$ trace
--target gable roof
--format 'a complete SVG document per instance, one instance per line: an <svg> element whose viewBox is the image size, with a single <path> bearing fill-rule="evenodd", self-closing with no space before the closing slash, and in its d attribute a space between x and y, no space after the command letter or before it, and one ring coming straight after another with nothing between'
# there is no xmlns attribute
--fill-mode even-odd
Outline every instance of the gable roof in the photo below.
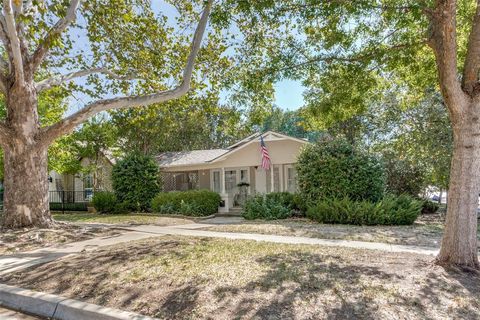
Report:
<svg viewBox="0 0 480 320"><path fill-rule="evenodd" d="M156 157L160 167L171 167L193 165L212 163L222 160L227 156L234 153L255 142L259 142L259 137L263 136L266 141L290 139L304 144L310 143L306 140L296 138L272 131L263 132L258 132L253 134L224 149L195 150L191 151L171 152L166 152L162 153Z"/></svg>
<svg viewBox="0 0 480 320"><path fill-rule="evenodd" d="M210 161L228 152L228 149L210 149L208 150L198 150L190 151L172 152L168 152L162 153L156 157L160 167L164 167L177 166L187 165L202 164Z"/></svg>

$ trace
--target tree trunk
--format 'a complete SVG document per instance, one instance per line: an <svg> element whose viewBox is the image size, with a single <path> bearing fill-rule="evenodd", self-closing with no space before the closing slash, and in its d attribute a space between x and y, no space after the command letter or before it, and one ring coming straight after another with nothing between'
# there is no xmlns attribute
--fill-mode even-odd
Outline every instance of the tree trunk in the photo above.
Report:
<svg viewBox="0 0 480 320"><path fill-rule="evenodd" d="M4 215L3 226L9 228L36 227L50 227L53 223L49 210L48 191L48 177L47 152L48 146L42 146L37 139L40 128L37 110L37 97L33 82L21 85L13 85L6 98L7 112L6 123L12 131L12 137L3 145L4 153Z"/></svg>
<svg viewBox="0 0 480 320"><path fill-rule="evenodd" d="M445 229L440 252L437 258L437 262L442 265L456 266L467 269L479 269L477 242L477 212L480 187L480 133L479 116L471 113L478 113L478 105L472 104L468 112L457 119L458 124L452 119L454 138L454 148L451 166L450 181L447 198L448 203Z"/></svg>
<svg viewBox="0 0 480 320"><path fill-rule="evenodd" d="M47 150L35 148L34 150L21 151L16 148L12 149L6 147L4 154L5 171L4 176L5 201L4 206L5 214L3 226L9 228L32 227L50 227L53 223L49 210L48 187Z"/></svg>

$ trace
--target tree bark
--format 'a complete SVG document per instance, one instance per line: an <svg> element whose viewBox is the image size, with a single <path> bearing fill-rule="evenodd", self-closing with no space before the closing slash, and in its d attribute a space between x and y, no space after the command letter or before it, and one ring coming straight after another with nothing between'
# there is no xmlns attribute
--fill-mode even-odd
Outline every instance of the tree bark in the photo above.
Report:
<svg viewBox="0 0 480 320"><path fill-rule="evenodd" d="M480 264L478 258L477 235L477 213L480 184L480 103L475 102L465 107L462 116L452 120L454 139L454 147L451 167L449 191L447 197L448 206L444 233L440 252L437 258L437 263L442 265L459 267L463 269L480 269Z"/></svg>
<svg viewBox="0 0 480 320"><path fill-rule="evenodd" d="M47 152L48 146L44 146L38 142L37 136L40 130L40 124L37 109L37 96L33 81L26 84L14 84L6 97L6 103L8 114L6 122L11 130L11 138L3 144L4 154L4 217L3 226L8 228L35 227L50 227L53 223L49 210L48 191L48 177Z"/></svg>
<svg viewBox="0 0 480 320"><path fill-rule="evenodd" d="M9 147L4 149L4 160L5 164L4 183L5 192L4 197L5 201L4 206L5 213L3 226L7 228L36 227L51 227L53 223L49 210L48 187L47 150L38 148L26 148L16 146L12 148Z"/></svg>

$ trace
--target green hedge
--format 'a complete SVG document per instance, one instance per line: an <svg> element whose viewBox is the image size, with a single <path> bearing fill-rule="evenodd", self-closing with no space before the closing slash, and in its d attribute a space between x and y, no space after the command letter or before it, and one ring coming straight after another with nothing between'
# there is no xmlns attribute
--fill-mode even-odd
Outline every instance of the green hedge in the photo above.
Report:
<svg viewBox="0 0 480 320"><path fill-rule="evenodd" d="M397 197L389 195L384 198L380 201L375 203L367 201L354 201L349 198L321 200L314 205L309 207L307 211L307 217L318 222L323 223L363 225L408 225L413 223L421 212L422 206L422 202L415 199L407 195L402 195Z"/></svg>
<svg viewBox="0 0 480 320"><path fill-rule="evenodd" d="M292 216L295 211L298 210L298 207L295 195L287 192L279 192L275 193L271 193L266 195L256 195L248 198L245 203L242 215L246 220L260 219L271 220L280 219L284 219Z"/></svg>
<svg viewBox="0 0 480 320"><path fill-rule="evenodd" d="M382 162L374 156L361 149L357 149L344 140L331 140L333 141L322 140L316 144L307 146L298 157L298 161L296 166L299 190L302 198L308 203L314 203L320 199L342 198L347 197L351 199L360 201L365 200L375 202L383 198L385 189L385 171Z"/></svg>
<svg viewBox="0 0 480 320"><path fill-rule="evenodd" d="M104 191L106 192L95 192L92 199L92 203L97 212L102 213L114 213L117 205L117 199L116 195L112 192L108 192Z"/></svg>
<svg viewBox="0 0 480 320"><path fill-rule="evenodd" d="M158 194L152 201L151 206L154 212L165 214L180 214L192 216L206 216L217 213L219 204L221 199L220 195L218 193L207 190L193 190L189 191L177 191L164 193L164 192Z"/></svg>

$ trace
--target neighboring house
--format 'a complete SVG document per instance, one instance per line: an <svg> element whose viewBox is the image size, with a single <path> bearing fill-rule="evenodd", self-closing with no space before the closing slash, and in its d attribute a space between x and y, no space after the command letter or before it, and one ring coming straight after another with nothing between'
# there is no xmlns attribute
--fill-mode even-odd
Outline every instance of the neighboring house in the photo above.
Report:
<svg viewBox="0 0 480 320"><path fill-rule="evenodd" d="M49 196L50 202L55 203L67 202L68 203L84 203L90 201L93 195L94 190L112 191L111 174L112 168L115 163L115 159L107 152L101 152L97 160L85 157L80 159L81 166L85 169L85 173L80 172L73 174L61 174L55 171L49 171Z"/></svg>
<svg viewBox="0 0 480 320"><path fill-rule="evenodd" d="M233 207L241 204L238 200L242 187L238 185L244 184L244 192L251 194L284 191L295 192L297 187L296 174L294 166L301 149L309 142L271 131L263 133L256 133L224 149L198 150L183 152L168 152L160 154L157 158L162 174L164 191L200 189L209 189L220 194L224 205L219 210L227 213ZM262 135L270 156L272 165L269 171L261 167L262 156L260 149L260 137Z"/></svg>

